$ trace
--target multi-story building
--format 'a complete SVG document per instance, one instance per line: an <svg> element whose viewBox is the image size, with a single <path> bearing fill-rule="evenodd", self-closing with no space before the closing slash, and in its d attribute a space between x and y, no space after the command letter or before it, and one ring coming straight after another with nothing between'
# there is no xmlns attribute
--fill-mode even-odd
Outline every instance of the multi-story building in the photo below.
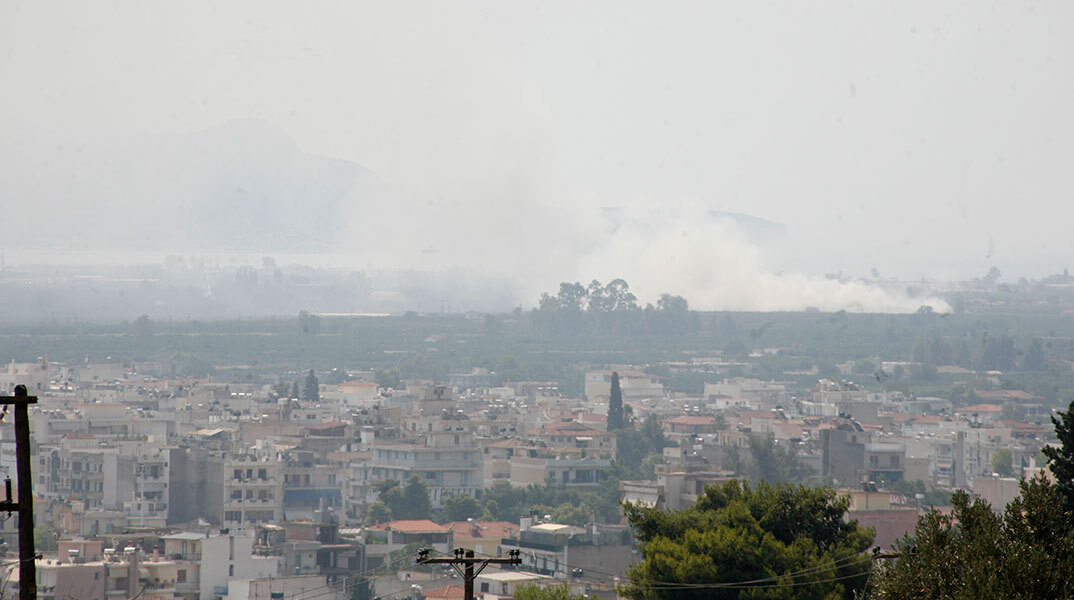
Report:
<svg viewBox="0 0 1074 600"><path fill-rule="evenodd" d="M347 466L347 493L345 497L345 514L350 522L359 522L363 519L370 504L376 500L376 494L374 486L377 480L373 480L373 469L368 458L351 461Z"/></svg>
<svg viewBox="0 0 1074 600"><path fill-rule="evenodd" d="M478 497L483 485L482 451L475 445L468 420L447 413L439 417L423 420L420 427L416 423L414 430L424 429L419 442L408 444L373 444L371 461L372 477L376 480L394 479L404 483L411 475L417 475L425 481L434 507L439 507L444 496L455 494L467 494Z"/></svg>
<svg viewBox="0 0 1074 600"><path fill-rule="evenodd" d="M544 485L549 482L569 487L596 488L609 476L613 468L611 459L595 458L523 456L517 454L511 458L511 470L510 485L518 487L526 487L530 485Z"/></svg>
<svg viewBox="0 0 1074 600"><path fill-rule="evenodd" d="M286 453L282 467L283 479L283 501L284 519L289 520L311 520L319 508L330 508L343 511L342 492L346 472L346 468L333 462L315 460L315 453L307 450L298 450Z"/></svg>
<svg viewBox="0 0 1074 600"><path fill-rule="evenodd" d="M283 520L283 490L281 473L282 465L277 458L246 456L230 456L224 459L223 470L223 509L222 522L224 526L241 526L254 523L277 522Z"/></svg>
<svg viewBox="0 0 1074 600"><path fill-rule="evenodd" d="M233 530L226 533L208 534L197 532L183 532L162 537L166 556L176 564L175 592L177 597L189 600L211 600L228 594L228 580L235 578L248 578L253 579L277 576L279 559L273 556L257 556L253 555L254 535Z"/></svg>

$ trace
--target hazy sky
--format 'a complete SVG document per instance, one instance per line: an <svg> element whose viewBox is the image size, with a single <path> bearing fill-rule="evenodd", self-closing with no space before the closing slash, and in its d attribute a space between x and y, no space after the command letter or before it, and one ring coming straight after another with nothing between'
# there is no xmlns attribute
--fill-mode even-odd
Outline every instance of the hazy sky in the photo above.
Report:
<svg viewBox="0 0 1074 600"><path fill-rule="evenodd" d="M764 273L795 272L810 276L841 270L863 276L872 268L901 277L982 275L993 263L1009 275L1039 275L1074 266L1074 167L1074 4L1067 2L516 2L0 2L0 159L47 173L47 155L55 146L148 133L189 134L238 118L261 118L293 138L304 152L355 161L392 186L440 202L474 222L509 229L519 227L518 214L584 215L608 205L684 219L708 209L750 214L786 225L790 244L762 258ZM564 253L598 269L606 246L598 241ZM14 184L0 194L7 207L33 202ZM363 221L375 220L378 207L362 207ZM515 253L550 251L528 246Z"/></svg>

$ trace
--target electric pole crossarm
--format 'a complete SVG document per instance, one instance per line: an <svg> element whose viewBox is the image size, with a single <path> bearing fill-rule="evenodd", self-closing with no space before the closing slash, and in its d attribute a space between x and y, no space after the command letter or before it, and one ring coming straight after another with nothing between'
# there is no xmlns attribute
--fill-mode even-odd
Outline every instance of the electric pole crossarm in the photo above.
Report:
<svg viewBox="0 0 1074 600"><path fill-rule="evenodd" d="M430 549L423 549L419 551L419 556L416 562L420 564L448 564L458 572L460 565L464 567L461 574L464 580L464 600L474 600L474 591L473 586L475 578L490 564L505 564L516 565L521 564L520 554L518 550L511 550L507 558L476 558L473 550L465 550L457 547L454 551L454 558L443 557L429 558ZM475 570L475 565L481 565Z"/></svg>

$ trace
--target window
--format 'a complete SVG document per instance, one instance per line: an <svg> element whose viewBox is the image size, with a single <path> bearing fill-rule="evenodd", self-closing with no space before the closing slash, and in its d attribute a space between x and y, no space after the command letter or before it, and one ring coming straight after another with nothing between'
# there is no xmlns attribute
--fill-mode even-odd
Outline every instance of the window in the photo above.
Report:
<svg viewBox="0 0 1074 600"><path fill-rule="evenodd" d="M241 469L234 469L233 478L234 479L238 480L242 478L242 474Z"/></svg>
<svg viewBox="0 0 1074 600"><path fill-rule="evenodd" d="M267 470L264 468L262 468L258 470L258 479L263 480L267 480Z"/></svg>
<svg viewBox="0 0 1074 600"><path fill-rule="evenodd" d="M234 576L234 565L229 565L229 567L228 572L229 576Z"/></svg>
<svg viewBox="0 0 1074 600"><path fill-rule="evenodd" d="M177 577L176 579L177 583L185 583L187 580L187 573L186 569L179 569L177 572Z"/></svg>

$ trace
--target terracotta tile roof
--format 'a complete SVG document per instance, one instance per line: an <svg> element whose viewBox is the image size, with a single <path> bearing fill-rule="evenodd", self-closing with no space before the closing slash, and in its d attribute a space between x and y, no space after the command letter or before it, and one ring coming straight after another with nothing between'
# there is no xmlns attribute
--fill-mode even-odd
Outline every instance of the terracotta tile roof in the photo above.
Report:
<svg viewBox="0 0 1074 600"><path fill-rule="evenodd" d="M424 593L425 598L430 599L450 599L463 598L465 594L465 591L463 587L456 585L447 585Z"/></svg>
<svg viewBox="0 0 1074 600"><path fill-rule="evenodd" d="M398 520L380 524L370 527L370 529L389 531L396 531L404 533L445 533L451 530L447 527L426 519L421 520Z"/></svg>
<svg viewBox="0 0 1074 600"><path fill-rule="evenodd" d="M453 531L456 539L496 538L500 539L513 537L519 530L518 524L505 521L457 521L446 524Z"/></svg>

